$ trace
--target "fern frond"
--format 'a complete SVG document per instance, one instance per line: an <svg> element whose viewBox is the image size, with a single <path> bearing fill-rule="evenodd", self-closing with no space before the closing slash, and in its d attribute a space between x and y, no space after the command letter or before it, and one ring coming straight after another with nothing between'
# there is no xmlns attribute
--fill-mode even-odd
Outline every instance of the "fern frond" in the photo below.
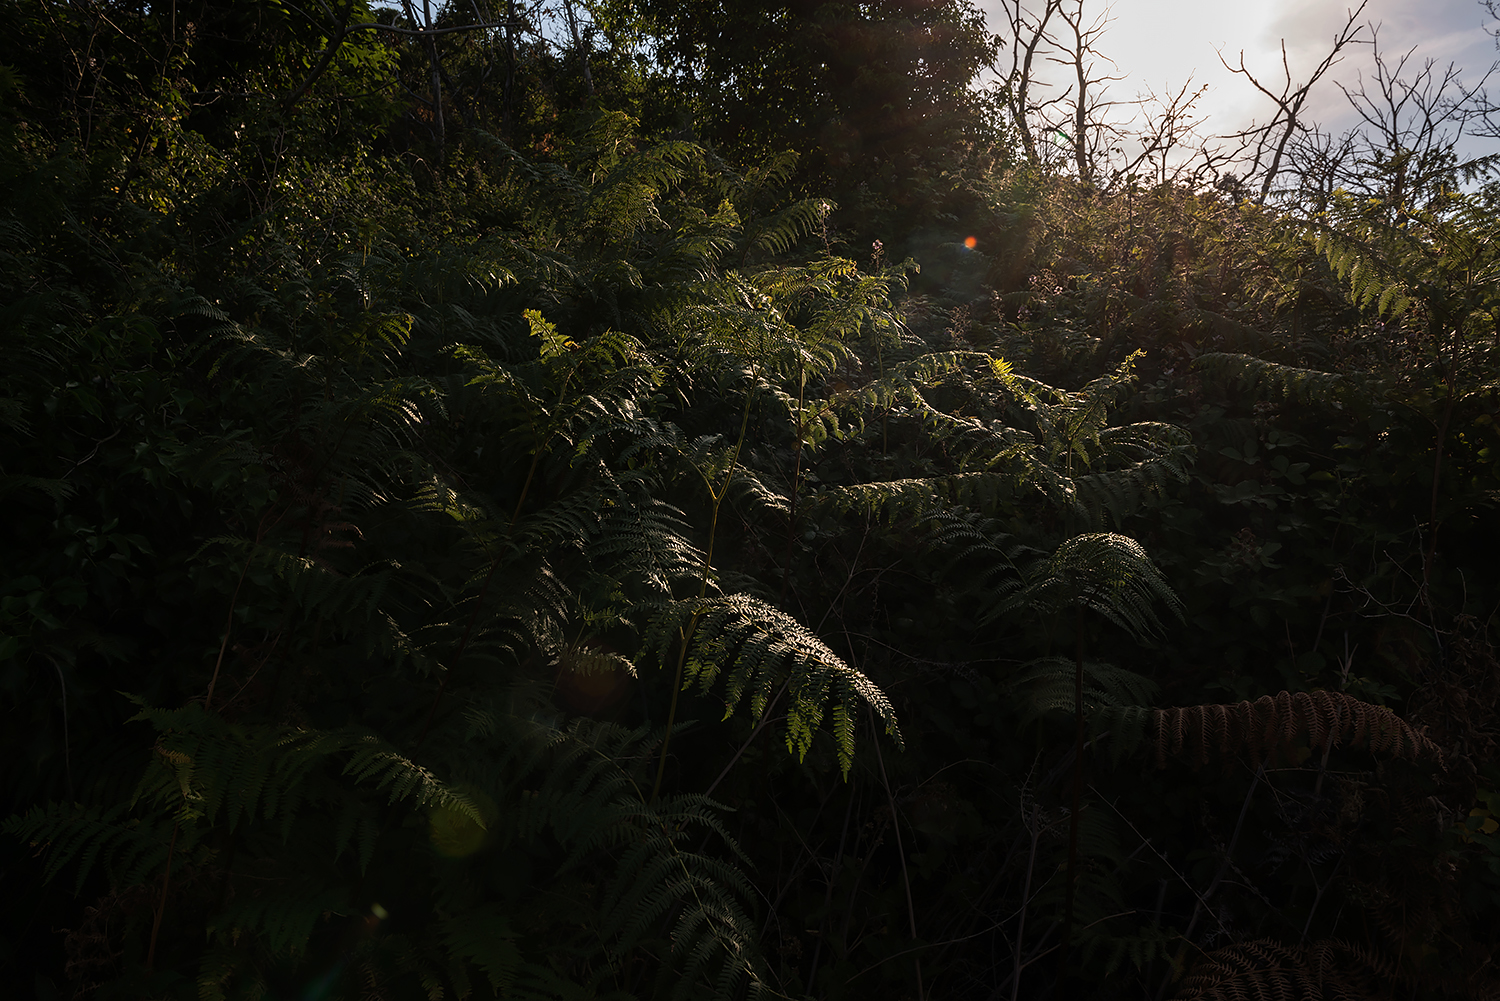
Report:
<svg viewBox="0 0 1500 1001"><path fill-rule="evenodd" d="M1192 968L1173 997L1178 1001L1287 1001L1292 998L1327 999L1331 1001L1358 1001L1387 996L1395 973L1391 963L1356 945L1340 940L1324 940L1304 946L1289 945L1270 939L1256 939L1217 949L1204 955Z"/></svg>
<svg viewBox="0 0 1500 1001"><path fill-rule="evenodd" d="M0 832L21 840L47 855L42 877L50 881L69 865L77 864L74 892L79 892L95 866L102 866L113 882L122 886L138 885L166 863L173 824L171 816L156 816L143 819L130 817L129 804L120 804L104 809L73 804L51 803L5 819L0 825ZM186 840L178 845L184 852L194 846Z"/></svg>
<svg viewBox="0 0 1500 1001"><path fill-rule="evenodd" d="M455 959L474 964L481 970L497 995L501 995L514 985L518 971L523 965L521 953L516 943L516 933L504 908L496 904L486 904L445 916L440 925L440 936L448 951Z"/></svg>
<svg viewBox="0 0 1500 1001"><path fill-rule="evenodd" d="M1298 402L1342 406L1353 386L1349 378L1344 375L1284 365L1241 354L1210 352L1198 356L1193 363L1194 367L1211 377L1237 383L1244 391L1274 399L1292 399Z"/></svg>
<svg viewBox="0 0 1500 1001"><path fill-rule="evenodd" d="M672 583L692 578L702 567L703 555L687 538L689 528L680 509L655 498L643 497L612 506L601 519L598 531L588 546L588 553L607 583L643 582L655 596L669 596Z"/></svg>
<svg viewBox="0 0 1500 1001"><path fill-rule="evenodd" d="M1025 665L1008 682L1022 706L1022 722L1028 723L1047 713L1062 712L1071 717L1075 712L1075 662L1061 657L1040 658ZM1156 684L1143 676L1111 664L1085 660L1084 665L1084 711L1094 718L1102 710L1149 706L1159 691Z"/></svg>
<svg viewBox="0 0 1500 1001"><path fill-rule="evenodd" d="M258 817L281 819L284 835L314 791L309 780L322 763L336 756L345 760L341 771L359 781L373 781L377 790L388 790L388 802L410 799L423 806L444 806L484 824L481 812L468 795L445 784L426 768L416 765L375 736L355 730L322 731L270 726L240 726L191 704L175 711L144 706L132 720L149 721L158 731L157 761L142 779L134 801L191 802L194 813L212 824L221 816L231 830Z"/></svg>
<svg viewBox="0 0 1500 1001"><path fill-rule="evenodd" d="M325 886L311 873L302 873L299 878L261 882L252 889L245 889L230 901L224 909L210 919L207 929L209 936L227 944L247 933L256 936L258 944L274 954L296 956L304 952L316 926L332 914L347 914L350 908L348 886Z"/></svg>
<svg viewBox="0 0 1500 1001"><path fill-rule="evenodd" d="M1159 634L1162 628L1153 606L1158 600L1180 619L1184 606L1137 541L1115 533L1079 535L1062 543L1051 556L1038 561L1029 571L1027 585L1000 604L992 616L1023 607L1056 612L1066 607L1081 606L1097 613L1138 638Z"/></svg>
<svg viewBox="0 0 1500 1001"><path fill-rule="evenodd" d="M841 767L847 773L853 759L855 714L861 701L871 707L884 723L885 732L900 744L900 734L893 710L883 693L863 674L846 664L818 637L791 616L750 595L732 594L720 597L673 602L656 607L643 639L643 647L664 663L673 643L685 636L690 645L685 667L684 687L696 682L705 692L721 674L725 680L726 720L748 693L752 717L760 718L773 694L784 681L789 685L790 702L785 739L789 751L804 758L831 699L833 735Z"/></svg>
<svg viewBox="0 0 1500 1001"><path fill-rule="evenodd" d="M1290 750L1294 742L1305 736L1312 747L1364 744L1374 753L1415 760L1422 757L1442 763L1443 750L1387 708L1366 703L1342 692L1321 691L1292 693L1284 692L1230 705L1207 705L1154 710L1151 721L1158 767L1164 767L1167 755L1187 754L1205 765L1211 750L1232 754L1249 753L1254 765L1276 757Z"/></svg>
<svg viewBox="0 0 1500 1001"><path fill-rule="evenodd" d="M700 797L677 797L652 810L642 804L637 823L643 835L621 858L618 873L604 897L605 932L618 940L619 955L643 942L642 930L652 929L675 911L669 935L675 968L662 969L664 994L674 999L712 997L763 996L765 974L756 958L756 930L740 902L753 896L749 883L735 866L709 856L680 849L676 843L685 839L687 823L701 820L707 801Z"/></svg>

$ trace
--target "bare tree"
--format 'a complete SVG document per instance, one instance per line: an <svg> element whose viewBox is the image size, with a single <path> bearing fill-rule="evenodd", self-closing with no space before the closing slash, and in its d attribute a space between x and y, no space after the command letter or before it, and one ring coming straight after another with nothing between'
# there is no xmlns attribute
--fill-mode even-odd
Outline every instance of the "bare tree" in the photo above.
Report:
<svg viewBox="0 0 1500 1001"><path fill-rule="evenodd" d="M1500 66L1493 63L1475 83L1465 85L1459 69L1451 63L1441 69L1431 58L1416 67L1413 60L1414 48L1390 62L1379 47L1378 26L1370 27L1373 65L1368 77L1362 72L1354 86L1339 85L1360 123L1338 137L1314 127L1305 129L1287 147L1286 171L1299 178L1295 198L1315 208L1323 208L1340 188L1361 196L1366 203L1384 205L1385 222L1390 226L1443 202L1464 176L1476 176L1494 168L1500 157L1492 155L1464 163L1456 148L1462 137L1495 135L1495 108L1483 87Z"/></svg>
<svg viewBox="0 0 1500 1001"><path fill-rule="evenodd" d="M1138 144L1140 148L1131 155L1124 154L1119 166L1114 169L1109 187L1117 181L1132 183L1146 177L1153 185L1180 184L1195 188L1222 181L1227 168L1240 158L1246 147L1243 140L1226 145L1226 137L1205 136L1200 130L1206 121L1198 111L1198 103L1208 91L1208 85L1193 86L1191 75L1180 87L1160 95L1149 89L1134 102L1140 108L1138 124L1116 130L1120 137Z"/></svg>
<svg viewBox="0 0 1500 1001"><path fill-rule="evenodd" d="M1087 184L1094 183L1097 162L1101 154L1112 152L1108 143L1112 131L1105 124L1107 109L1123 102L1105 101L1103 85L1123 79L1119 76L1097 73L1096 67L1102 62L1114 63L1098 51L1097 43L1113 19L1108 8L1091 19L1085 14L1085 0L1063 0L1057 6L1057 15L1067 31L1063 38L1055 42L1056 54L1047 56L1049 61L1068 67L1074 79L1067 94L1071 96L1070 139L1076 169L1080 180Z"/></svg>
<svg viewBox="0 0 1500 1001"><path fill-rule="evenodd" d="M1046 52L1052 45L1047 29L1062 0L1044 0L1044 8L1036 14L1027 7L1026 0L1000 0L1009 33L1010 67L1001 79L1001 90L1012 122L1018 133L1028 164L1037 165L1042 161L1031 125L1034 117L1047 105L1035 105L1032 93L1033 86L1047 86L1035 80L1036 58L1039 51Z"/></svg>
<svg viewBox="0 0 1500 1001"><path fill-rule="evenodd" d="M582 77L588 95L594 96L594 89L589 62L589 51L586 40L580 32L575 6L572 0L563 0L564 9L574 48L577 53L582 65Z"/></svg>
<svg viewBox="0 0 1500 1001"><path fill-rule="evenodd" d="M1022 0L1000 0L1009 39L1010 64L1004 71L997 67L1002 99L1019 136L1026 160L1034 165L1056 162L1043 139L1060 138L1082 181L1093 183L1102 158L1116 151L1110 147L1114 130L1104 121L1109 109L1123 102L1104 101L1103 85L1123 78L1098 72L1102 63L1114 64L1099 52L1098 41L1112 20L1108 8L1090 19L1086 8L1087 0L1042 0L1039 9ZM1041 78L1040 62L1064 67L1070 80L1065 83ZM1043 100L1037 96L1043 89L1050 94Z"/></svg>
<svg viewBox="0 0 1500 1001"><path fill-rule="evenodd" d="M1258 90L1276 103L1276 110L1265 125L1254 125L1230 137L1245 139L1253 149L1250 176L1260 175L1261 181L1257 202L1262 204L1270 193L1274 181L1281 169L1288 145L1303 127L1302 112L1311 89L1342 57L1343 49L1358 42L1365 27L1356 23L1370 0L1362 0L1359 7L1349 12L1344 26L1335 36L1329 52L1302 84L1294 84L1283 38L1281 48L1284 81L1279 93L1261 82L1245 65L1243 49L1237 66L1230 65L1220 51L1219 58L1227 70L1243 76Z"/></svg>
<svg viewBox="0 0 1500 1001"><path fill-rule="evenodd" d="M1362 121L1362 175L1378 177L1384 190L1368 193L1385 201L1393 213L1404 213L1409 206L1426 201L1453 185L1460 167L1455 147L1473 121L1487 122L1492 109L1483 87L1500 64L1492 64L1476 83L1465 86L1454 63L1439 71L1433 59L1428 59L1408 77L1403 77L1416 47L1389 65L1378 50L1378 29L1371 28L1374 68L1368 82L1361 73L1357 87L1339 86Z"/></svg>

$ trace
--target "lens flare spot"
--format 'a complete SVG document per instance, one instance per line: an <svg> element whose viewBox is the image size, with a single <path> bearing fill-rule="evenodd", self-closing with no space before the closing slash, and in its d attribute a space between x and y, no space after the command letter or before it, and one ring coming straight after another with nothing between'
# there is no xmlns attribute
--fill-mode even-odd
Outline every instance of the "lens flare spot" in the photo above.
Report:
<svg viewBox="0 0 1500 1001"><path fill-rule="evenodd" d="M560 653L555 676L555 692L560 706L568 711L592 716L606 714L630 694L636 680L634 666L628 659L604 645L585 641L565 646Z"/></svg>
<svg viewBox="0 0 1500 1001"><path fill-rule="evenodd" d="M473 812L456 805L445 804L433 807L429 816L429 831L432 844L439 854L452 858L460 858L472 855L484 847L489 839L490 829L498 815L498 809L491 798L479 791L459 787L455 790L461 792L483 819L483 824L473 816Z"/></svg>
<svg viewBox="0 0 1500 1001"><path fill-rule="evenodd" d="M972 250L977 246L977 238L973 236L969 236L964 239L963 243L966 248Z"/></svg>

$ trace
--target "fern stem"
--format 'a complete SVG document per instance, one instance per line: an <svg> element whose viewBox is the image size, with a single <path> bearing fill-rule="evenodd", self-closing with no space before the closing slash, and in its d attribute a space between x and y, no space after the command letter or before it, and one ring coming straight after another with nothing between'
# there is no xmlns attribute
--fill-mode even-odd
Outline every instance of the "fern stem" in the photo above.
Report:
<svg viewBox="0 0 1500 1001"><path fill-rule="evenodd" d="M735 764L772 719L772 712L782 696L788 689L790 681L789 677L778 690L747 739L740 747L703 794L706 797L711 796L718 786L727 776Z"/></svg>
<svg viewBox="0 0 1500 1001"><path fill-rule="evenodd" d="M249 567L254 551L252 546L251 554L247 557L232 594L220 649L206 695L204 705L205 711L210 711L215 689L227 648L232 629L233 613L237 604L237 598Z"/></svg>
<svg viewBox="0 0 1500 1001"><path fill-rule="evenodd" d="M146 963L147 973L154 971L154 962L160 927L167 902L169 889L171 868L180 822L179 817L174 823L173 831L170 839L161 895L153 922Z"/></svg>
<svg viewBox="0 0 1500 1001"><path fill-rule="evenodd" d="M670 741L681 690L689 639L696 626L700 612L695 612L691 618L687 627L679 630L679 655L675 671L671 698L655 777L649 801L653 806L657 801L663 781Z"/></svg>
<svg viewBox="0 0 1500 1001"><path fill-rule="evenodd" d="M421 747L428 733L449 680L473 634L490 585L504 553L503 549L493 556L475 606L453 659L453 668L445 671L416 743L417 748ZM507 538L512 536L542 457L554 434L550 434L537 447L507 528ZM568 384L576 371L576 367L565 376L559 392L558 407L564 400Z"/></svg>
<svg viewBox="0 0 1500 1001"><path fill-rule="evenodd" d="M698 597L700 602L705 598L709 585L716 534L720 511L735 472L748 427L748 420L754 392L747 390L739 437L733 450L723 484L716 490L710 482L709 487L712 504L708 543L705 550ZM663 781L670 741L681 690L688 648L702 613L701 608L694 612L687 626L679 630L680 646L666 725L655 778L649 802L653 804L657 801ZM751 366L752 391L756 370Z"/></svg>
<svg viewBox="0 0 1500 1001"><path fill-rule="evenodd" d="M74 783L71 768L69 722L66 681L60 663L54 658L49 656L59 680L62 704L63 734L63 746L68 796L70 803L74 797Z"/></svg>
<svg viewBox="0 0 1500 1001"><path fill-rule="evenodd" d="M1456 400L1454 373L1450 370L1447 380L1448 392L1436 439L1431 489L1428 534L1428 540L1423 560L1423 583L1430 615L1432 615L1431 574L1437 544L1438 512L1440 496L1440 480L1447 435Z"/></svg>
<svg viewBox="0 0 1500 1001"><path fill-rule="evenodd" d="M785 609L789 592L790 569L794 548L797 503L800 486L800 477L801 455L805 433L805 419L803 411L805 388L805 376L802 357L799 352L798 363L798 374L799 386L797 402L798 406L797 437L794 449L794 467L789 504L786 550L783 563L781 605Z"/></svg>
<svg viewBox="0 0 1500 1001"><path fill-rule="evenodd" d="M523 505L528 493L545 447L550 441L550 437L548 442L544 442L533 454L533 458L507 530L512 531L519 518Z"/></svg>
<svg viewBox="0 0 1500 1001"><path fill-rule="evenodd" d="M1084 727L1083 704L1084 650L1082 605L1076 609L1075 724L1075 740L1069 828L1069 845L1065 884L1065 902L1060 941L1058 983L1062 985L1067 975L1075 897L1077 852L1081 798L1083 781ZM1070 452L1069 465L1071 471L1072 456Z"/></svg>
<svg viewBox="0 0 1500 1001"><path fill-rule="evenodd" d="M850 823L858 792L858 788L851 788L838 846L832 866L828 876L822 914L819 924L817 939L806 984L810 990L815 987L816 976L822 952L834 888L841 868Z"/></svg>
<svg viewBox="0 0 1500 1001"><path fill-rule="evenodd" d="M1014 942L1014 957L1015 967L1012 980L1011 1001L1017 1001L1019 992L1021 975L1024 965L1022 958L1026 914L1031 896L1031 887L1041 830L1041 826L1037 808L1033 806L1030 823L1032 837L1027 869L1023 887L1016 936Z"/></svg>
<svg viewBox="0 0 1500 1001"><path fill-rule="evenodd" d="M1156 995L1156 1001L1162 1001L1170 984L1183 966L1193 933L1203 912L1208 906L1208 900L1222 880L1232 861L1232 856L1252 799L1265 770L1263 762L1258 768L1248 791L1223 860L1208 888L1199 896L1186 931L1182 934L1183 942Z"/></svg>
<svg viewBox="0 0 1500 1001"><path fill-rule="evenodd" d="M256 536L238 579L231 600L224 630L224 635L207 692L204 705L205 711L210 711L215 687L225 655L232 628L233 614L241 588L256 548L275 525L279 523L286 513L286 508L267 526L266 521L275 511L274 505L261 519L257 526Z"/></svg>
<svg viewBox="0 0 1500 1001"><path fill-rule="evenodd" d="M1316 893L1301 934L1299 945L1305 945L1314 917L1324 895L1331 885L1347 854L1341 854L1328 878L1322 885L1318 885L1315 872L1312 871L1311 861L1307 860L1310 873L1316 888Z"/></svg>
<svg viewBox="0 0 1500 1001"><path fill-rule="evenodd" d="M876 730L872 710L867 708L869 714L872 731L872 742L875 746L882 779L887 795L892 817L892 827L894 831L899 855L907 905L911 937L914 944L918 943L918 933L912 892L903 841L900 830L900 820L893 794L884 763L878 734ZM914 957L918 1001L925 1001L925 994L920 955Z"/></svg>

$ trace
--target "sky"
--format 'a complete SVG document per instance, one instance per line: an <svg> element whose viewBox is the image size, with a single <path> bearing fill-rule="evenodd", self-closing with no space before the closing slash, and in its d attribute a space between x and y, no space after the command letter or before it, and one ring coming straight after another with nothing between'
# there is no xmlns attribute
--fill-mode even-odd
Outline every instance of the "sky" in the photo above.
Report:
<svg viewBox="0 0 1500 1001"><path fill-rule="evenodd" d="M1269 117L1273 106L1246 81L1225 71L1215 50L1236 65L1242 50L1246 66L1275 91L1283 80L1279 44L1284 38L1294 79L1299 85L1327 53L1350 8L1339 0L1118 0L1107 6L1113 19L1098 47L1117 64L1111 72L1126 79L1110 84L1110 98L1128 101L1149 88L1159 94L1179 87L1189 78L1210 88L1199 105L1208 115L1210 132L1225 133ZM1486 26L1500 27L1477 0L1370 0L1360 20L1378 23L1380 47L1388 62L1416 46L1412 59L1417 66L1430 57L1445 67L1450 61L1464 69L1464 79L1478 79L1500 56ZM1335 80L1351 87L1370 66L1369 46L1354 48L1312 91L1307 109L1311 118L1338 132L1356 121ZM1465 144L1470 155L1500 151L1500 140L1481 140ZM994 0L980 3L991 15L992 30L1003 31ZM1497 70L1487 89L1500 95L1500 74ZM1103 10L1106 5L1098 0L1086 0L1086 9Z"/></svg>

